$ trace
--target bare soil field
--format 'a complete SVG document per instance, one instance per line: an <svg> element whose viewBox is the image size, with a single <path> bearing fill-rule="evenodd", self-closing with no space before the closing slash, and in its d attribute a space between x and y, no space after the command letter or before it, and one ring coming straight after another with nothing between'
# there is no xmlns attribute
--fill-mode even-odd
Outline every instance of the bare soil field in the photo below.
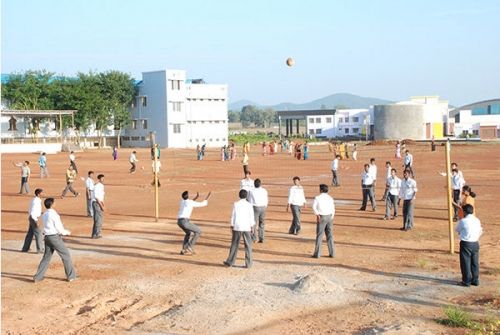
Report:
<svg viewBox="0 0 500 335"><path fill-rule="evenodd" d="M393 145L359 145L358 161L341 160L340 187L329 190L336 202L334 229L336 257L314 259L315 218L310 207L321 183L331 184L330 164L332 157L326 146L311 146L310 160L298 161L284 152L263 158L257 145L251 149L250 164L253 179L260 178L271 198L267 212L265 244L254 244L254 266L250 269L244 268L244 251L240 249L237 266L227 269L223 265L229 250L231 235L229 222L232 204L237 198L242 171L240 157L233 161L221 162L219 150L209 150L205 160L197 162L194 150L162 150L161 157L160 220L154 220L154 191L151 185L151 163L148 149L138 149L138 172L130 175L128 159L131 149L120 149L118 161L112 161L111 150L94 150L76 154L80 178L89 170L105 174L106 208L102 239L91 239L92 220L86 216L84 182L79 179L74 186L81 196L59 199L65 184L64 176L69 154L48 155L49 179L38 178L37 155L6 154L2 156L1 197L2 334L380 334L466 334L467 329L447 327L436 322L447 305L458 305L478 318L499 317L500 299L500 212L496 208L500 201L500 144L455 144L452 149L452 161L458 162L467 182L477 194L476 207L485 232L481 240L480 269L480 286L467 288L456 285L461 280L458 253L449 254L445 178L438 173L445 171L444 146L431 153L430 145L416 144L409 147L414 155L416 178L418 185L414 230L401 232L402 219L383 221L385 204L379 201L377 212L360 212L362 167L372 156L377 159L379 184L376 191L377 201L382 197L386 160L401 170L402 161L393 159ZM72 256L79 280L67 283L61 259L55 254L44 281L33 283L32 278L42 257L35 252L34 240L29 254L20 252L28 226L27 213L32 195L18 195L20 172L11 162L31 160L31 193L38 187L44 188L44 197L56 196L56 208L72 235L64 238ZM208 207L194 209L191 221L200 225L202 233L193 256L180 255L183 233L176 223L180 193L186 189L203 197L212 190ZM294 175L301 176L309 204L302 214L302 230L298 236L287 234L292 214L285 211L288 191ZM455 234L456 252L459 241ZM325 242L322 255L327 255Z"/></svg>

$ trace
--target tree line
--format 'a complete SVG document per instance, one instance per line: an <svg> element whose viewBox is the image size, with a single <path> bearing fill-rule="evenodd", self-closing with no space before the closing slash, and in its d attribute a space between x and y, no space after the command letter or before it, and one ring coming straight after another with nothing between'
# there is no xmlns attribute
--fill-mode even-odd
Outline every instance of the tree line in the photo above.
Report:
<svg viewBox="0 0 500 335"><path fill-rule="evenodd" d="M78 73L76 77L57 76L53 72L43 71L29 71L9 75L8 80L2 85L1 96L3 105L10 109L29 110L77 110L74 116L74 123L76 134L86 134L92 124L101 138L105 128L112 125L118 130L118 138L122 129L130 123L130 113L129 109L136 95L134 81L129 74L117 71ZM63 127L71 126L71 119L66 116L63 120Z"/></svg>
<svg viewBox="0 0 500 335"><path fill-rule="evenodd" d="M230 110L228 113L228 118L229 122L241 122L242 126L246 128L252 126L266 128L264 127L269 127L274 123L278 122L278 118L276 112L271 108L267 108L261 109L252 105L248 105L244 106L240 112Z"/></svg>

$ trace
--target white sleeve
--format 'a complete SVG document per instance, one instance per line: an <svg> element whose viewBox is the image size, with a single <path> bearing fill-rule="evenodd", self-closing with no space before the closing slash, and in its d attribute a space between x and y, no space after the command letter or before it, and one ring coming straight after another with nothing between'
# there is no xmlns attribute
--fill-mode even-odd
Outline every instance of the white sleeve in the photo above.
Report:
<svg viewBox="0 0 500 335"><path fill-rule="evenodd" d="M54 219L55 222L54 223L55 227L59 234L64 235L69 235L70 233L69 231L65 229L63 225L59 215L57 214L55 214L53 219Z"/></svg>
<svg viewBox="0 0 500 335"><path fill-rule="evenodd" d="M204 207L208 205L208 201L206 200L204 200L200 202L192 201L190 202L193 208L194 207Z"/></svg>
<svg viewBox="0 0 500 335"><path fill-rule="evenodd" d="M234 227L235 222L236 218L236 208L234 207L236 207L233 203L233 208L231 218L231 227Z"/></svg>
<svg viewBox="0 0 500 335"><path fill-rule="evenodd" d="M315 215L319 215L318 206L318 202L317 198L314 198L313 207L312 205L313 209Z"/></svg>

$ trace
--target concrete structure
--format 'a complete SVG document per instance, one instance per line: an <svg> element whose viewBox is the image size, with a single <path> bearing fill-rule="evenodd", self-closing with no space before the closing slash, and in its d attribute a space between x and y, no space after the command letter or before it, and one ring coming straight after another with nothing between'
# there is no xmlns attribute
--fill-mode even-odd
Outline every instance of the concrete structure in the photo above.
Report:
<svg viewBox="0 0 500 335"><path fill-rule="evenodd" d="M285 121L285 136L294 135L293 121L295 120L296 135L298 132L298 124L299 120L306 120L306 133L309 137L326 138L358 137L363 139L371 137L373 126L373 108L368 109L329 109L311 110L279 111L277 112L280 122L280 135L281 133L281 121Z"/></svg>
<svg viewBox="0 0 500 335"><path fill-rule="evenodd" d="M475 137L479 137L482 139L489 139L500 138L500 99L494 99L474 103L457 108L450 111L450 118L454 118L453 131L455 137L464 137L468 136Z"/></svg>
<svg viewBox="0 0 500 335"><path fill-rule="evenodd" d="M421 96L417 97L411 97L409 101L404 101L393 104L374 106L374 140L386 139L393 140L405 139L422 140L435 138L436 139L442 139L448 132L448 127L445 126L449 123L448 110L448 102L439 100L439 96Z"/></svg>
<svg viewBox="0 0 500 335"><path fill-rule="evenodd" d="M201 80L186 80L186 72L182 70L162 70L142 73L142 80L138 85L138 95L135 103L131 110L131 126L125 130L122 139L122 146L149 147L149 133L152 131L156 132L156 141L161 147L182 148L196 147L197 144L205 144L209 147L220 147L228 143L228 120L227 85L220 85L206 84Z"/></svg>

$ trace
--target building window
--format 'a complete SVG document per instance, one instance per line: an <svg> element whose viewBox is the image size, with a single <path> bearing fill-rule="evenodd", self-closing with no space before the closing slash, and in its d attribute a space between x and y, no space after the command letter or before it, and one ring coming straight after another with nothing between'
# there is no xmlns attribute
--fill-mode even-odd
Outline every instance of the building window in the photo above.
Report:
<svg viewBox="0 0 500 335"><path fill-rule="evenodd" d="M316 118L315 122L316 120L316 123L321 123L321 118Z"/></svg>
<svg viewBox="0 0 500 335"><path fill-rule="evenodd" d="M479 130L473 130L473 135L479 135Z"/></svg>
<svg viewBox="0 0 500 335"><path fill-rule="evenodd" d="M469 133L468 130L463 130L462 133L464 136L468 134Z"/></svg>
<svg viewBox="0 0 500 335"><path fill-rule="evenodd" d="M142 123L143 129L147 129L148 127L148 120L142 120Z"/></svg>
<svg viewBox="0 0 500 335"><path fill-rule="evenodd" d="M206 123L204 122L206 121L201 121L202 124Z"/></svg>
<svg viewBox="0 0 500 335"><path fill-rule="evenodd" d="M490 105L489 108L489 114L498 115L500 115L500 104L495 104L497 105Z"/></svg>
<svg viewBox="0 0 500 335"><path fill-rule="evenodd" d="M217 123L215 124L219 124L219 121L217 120L213 122Z"/></svg>
<svg viewBox="0 0 500 335"><path fill-rule="evenodd" d="M132 120L131 123L132 129L137 129L137 120Z"/></svg>
<svg viewBox="0 0 500 335"><path fill-rule="evenodd" d="M12 115L11 118L9 120L9 131L17 131L17 121Z"/></svg>
<svg viewBox="0 0 500 335"><path fill-rule="evenodd" d="M352 120L352 122L357 123L359 122L359 117L353 117Z"/></svg>
<svg viewBox="0 0 500 335"><path fill-rule="evenodd" d="M327 117L326 119L326 123L332 123L332 118L331 117Z"/></svg>
<svg viewBox="0 0 500 335"><path fill-rule="evenodd" d="M346 117L345 119L345 123L348 123L349 121L349 117Z"/></svg>
<svg viewBox="0 0 500 335"><path fill-rule="evenodd" d="M309 133L310 135L314 135L315 133L314 129L309 129Z"/></svg>
<svg viewBox="0 0 500 335"><path fill-rule="evenodd" d="M172 106L172 110L175 112L181 112L181 102L171 102Z"/></svg>
<svg viewBox="0 0 500 335"><path fill-rule="evenodd" d="M211 138L208 140L211 142L214 140Z"/></svg>
<svg viewBox="0 0 500 335"><path fill-rule="evenodd" d="M316 129L316 134L322 134L322 130L323 129L320 128Z"/></svg>
<svg viewBox="0 0 500 335"><path fill-rule="evenodd" d="M309 118L309 123L314 123L314 118Z"/></svg>
<svg viewBox="0 0 500 335"><path fill-rule="evenodd" d="M353 128L353 132L354 134L358 134L359 132L359 128Z"/></svg>
<svg viewBox="0 0 500 335"><path fill-rule="evenodd" d="M471 115L487 115L488 113L488 108L486 107L475 107L477 108L473 108L471 112Z"/></svg>
<svg viewBox="0 0 500 335"><path fill-rule="evenodd" d="M349 128L345 128L345 134L349 134Z"/></svg>
<svg viewBox="0 0 500 335"><path fill-rule="evenodd" d="M339 118L339 121L337 122L342 123L343 122L343 118Z"/></svg>
<svg viewBox="0 0 500 335"><path fill-rule="evenodd" d="M145 96L141 97L141 102L143 107L146 107L147 105L147 98L148 97Z"/></svg>
<svg viewBox="0 0 500 335"><path fill-rule="evenodd" d="M178 134L181 133L181 125L179 124L174 124L173 127L173 132L174 134Z"/></svg>
<svg viewBox="0 0 500 335"><path fill-rule="evenodd" d="M180 90L180 80L168 80L171 82L170 85L172 90Z"/></svg>

